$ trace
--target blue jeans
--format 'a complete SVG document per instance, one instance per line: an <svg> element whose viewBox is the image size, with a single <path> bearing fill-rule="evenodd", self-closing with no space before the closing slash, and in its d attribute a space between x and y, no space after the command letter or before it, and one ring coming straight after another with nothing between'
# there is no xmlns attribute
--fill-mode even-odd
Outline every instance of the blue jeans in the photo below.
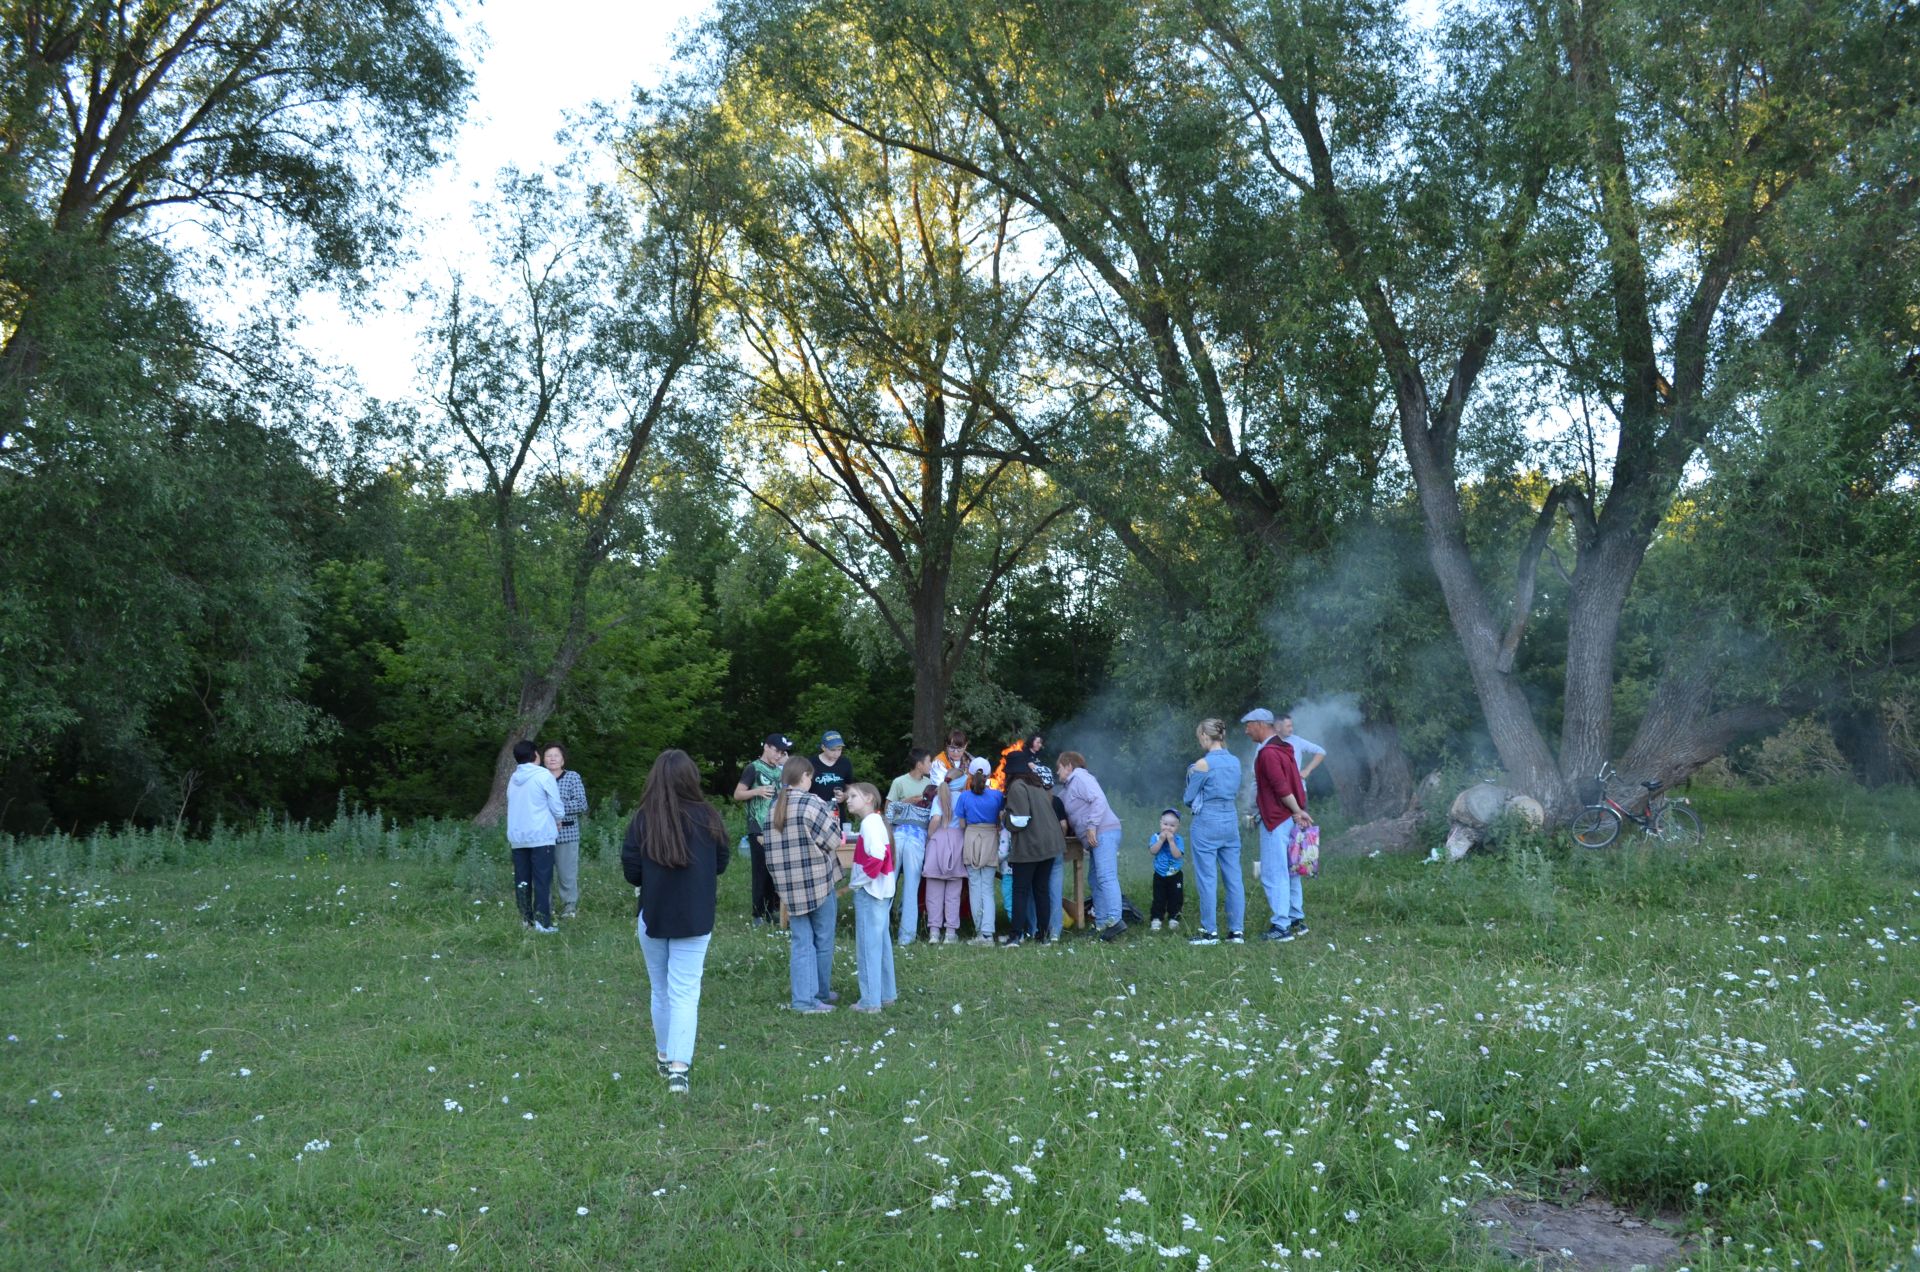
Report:
<svg viewBox="0 0 1920 1272"><path fill-rule="evenodd" d="M1118 877L1118 858L1122 837L1121 828L1116 827L1097 832L1096 840L1089 849L1090 871L1096 927L1103 929L1120 921L1122 903Z"/></svg>
<svg viewBox="0 0 1920 1272"><path fill-rule="evenodd" d="M694 1053L703 968L711 934L685 938L663 939L648 936L643 914L636 921L637 936L646 962L651 988L651 1012L657 1054L664 1055L670 1063L689 1067Z"/></svg>
<svg viewBox="0 0 1920 1272"><path fill-rule="evenodd" d="M1051 913L1041 910L1041 926L1052 939L1059 939L1063 931L1064 915L1062 906L1064 894L1065 857L1053 857L1049 875L1051 902Z"/></svg>
<svg viewBox="0 0 1920 1272"><path fill-rule="evenodd" d="M818 907L804 915L789 914L791 1006L797 1010L811 1007L817 1002L828 1002L838 903L835 894L830 890Z"/></svg>
<svg viewBox="0 0 1920 1272"><path fill-rule="evenodd" d="M1225 891L1226 927L1229 932L1244 930L1245 898L1238 824L1229 816L1223 819L1195 820L1190 851L1197 892L1198 924L1202 930L1215 931L1219 886L1224 880Z"/></svg>
<svg viewBox="0 0 1920 1272"><path fill-rule="evenodd" d="M901 909L898 940L902 946L912 944L917 934L920 916L919 901L921 875L926 849L926 827L911 825L894 825L893 829L899 874L898 893Z"/></svg>
<svg viewBox="0 0 1920 1272"><path fill-rule="evenodd" d="M526 848L512 847L511 854L514 871L517 903L524 922L552 926L550 895L554 866L554 845Z"/></svg>
<svg viewBox="0 0 1920 1272"><path fill-rule="evenodd" d="M853 889L856 935L856 971L860 994L858 1006L878 1008L897 998L893 949L888 930L892 899L873 898L864 887Z"/></svg>
<svg viewBox="0 0 1920 1272"><path fill-rule="evenodd" d="M1284 927L1304 921L1302 879L1289 868L1288 852L1294 836L1296 823L1289 817L1271 831L1261 824L1260 839L1261 882L1268 901L1272 925Z"/></svg>

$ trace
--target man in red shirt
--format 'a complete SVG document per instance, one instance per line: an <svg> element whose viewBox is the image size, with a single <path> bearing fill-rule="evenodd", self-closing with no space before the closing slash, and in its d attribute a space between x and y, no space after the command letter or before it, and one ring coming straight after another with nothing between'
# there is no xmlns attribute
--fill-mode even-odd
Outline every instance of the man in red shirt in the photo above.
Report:
<svg viewBox="0 0 1920 1272"><path fill-rule="evenodd" d="M1287 942L1308 931L1302 912L1302 879L1290 869L1289 851L1295 832L1314 824L1306 809L1307 795L1294 753L1277 732L1275 715L1267 708L1256 708L1241 718L1246 735L1256 743L1254 767L1260 848L1260 879L1270 906L1270 923L1262 939Z"/></svg>

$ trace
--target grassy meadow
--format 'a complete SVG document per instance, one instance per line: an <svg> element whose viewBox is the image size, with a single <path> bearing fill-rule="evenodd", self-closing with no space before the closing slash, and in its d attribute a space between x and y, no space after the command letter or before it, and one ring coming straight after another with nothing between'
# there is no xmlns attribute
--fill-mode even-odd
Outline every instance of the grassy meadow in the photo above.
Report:
<svg viewBox="0 0 1920 1272"><path fill-rule="evenodd" d="M1707 843L1685 852L1631 842L1599 853L1525 839L1453 867L1392 858L1332 862L1308 893L1309 938L1197 949L1162 933L1015 950L919 946L899 954L900 1004L879 1017L786 1013L786 943L748 925L745 863L727 873L707 970L691 1096L671 1098L654 1072L645 977L610 825L590 826L581 917L552 938L522 934L500 841L448 823L399 830L350 814L329 827L228 830L193 843L147 833L6 841L0 929L0 1265L19 1268L492 1267L588 1268L1331 1269L1502 1267L1472 1209L1485 1198L1590 1192L1686 1235L1691 1269L1913 1267L1920 1220L1920 800L1837 790L1704 796ZM1144 911L1148 893L1145 812L1133 817L1122 883ZM845 906L835 985L854 997L850 908ZM1266 905L1249 877L1249 933L1265 924Z"/></svg>

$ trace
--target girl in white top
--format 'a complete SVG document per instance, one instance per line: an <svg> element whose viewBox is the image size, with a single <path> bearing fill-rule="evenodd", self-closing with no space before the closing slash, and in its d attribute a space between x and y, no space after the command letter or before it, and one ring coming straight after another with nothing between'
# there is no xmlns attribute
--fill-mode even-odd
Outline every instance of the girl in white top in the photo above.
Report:
<svg viewBox="0 0 1920 1272"><path fill-rule="evenodd" d="M893 945L889 932L892 899L896 889L896 860L888 826L880 813L882 805L878 791L872 784L861 782L848 787L847 808L860 822L859 836L854 845L851 881L856 923L856 970L861 997L852 1010L875 1014L896 1000Z"/></svg>

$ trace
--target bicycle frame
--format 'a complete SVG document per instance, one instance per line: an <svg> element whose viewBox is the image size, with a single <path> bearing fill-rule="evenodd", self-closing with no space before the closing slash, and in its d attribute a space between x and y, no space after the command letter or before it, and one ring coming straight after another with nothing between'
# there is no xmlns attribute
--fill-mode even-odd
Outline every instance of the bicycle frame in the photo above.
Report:
<svg viewBox="0 0 1920 1272"><path fill-rule="evenodd" d="M1664 786L1649 789L1645 815L1635 815L1607 792L1606 785L1613 774L1611 763L1603 765L1599 777L1602 784L1601 804L1610 809L1625 822L1633 824L1646 833L1658 833L1667 803Z"/></svg>

